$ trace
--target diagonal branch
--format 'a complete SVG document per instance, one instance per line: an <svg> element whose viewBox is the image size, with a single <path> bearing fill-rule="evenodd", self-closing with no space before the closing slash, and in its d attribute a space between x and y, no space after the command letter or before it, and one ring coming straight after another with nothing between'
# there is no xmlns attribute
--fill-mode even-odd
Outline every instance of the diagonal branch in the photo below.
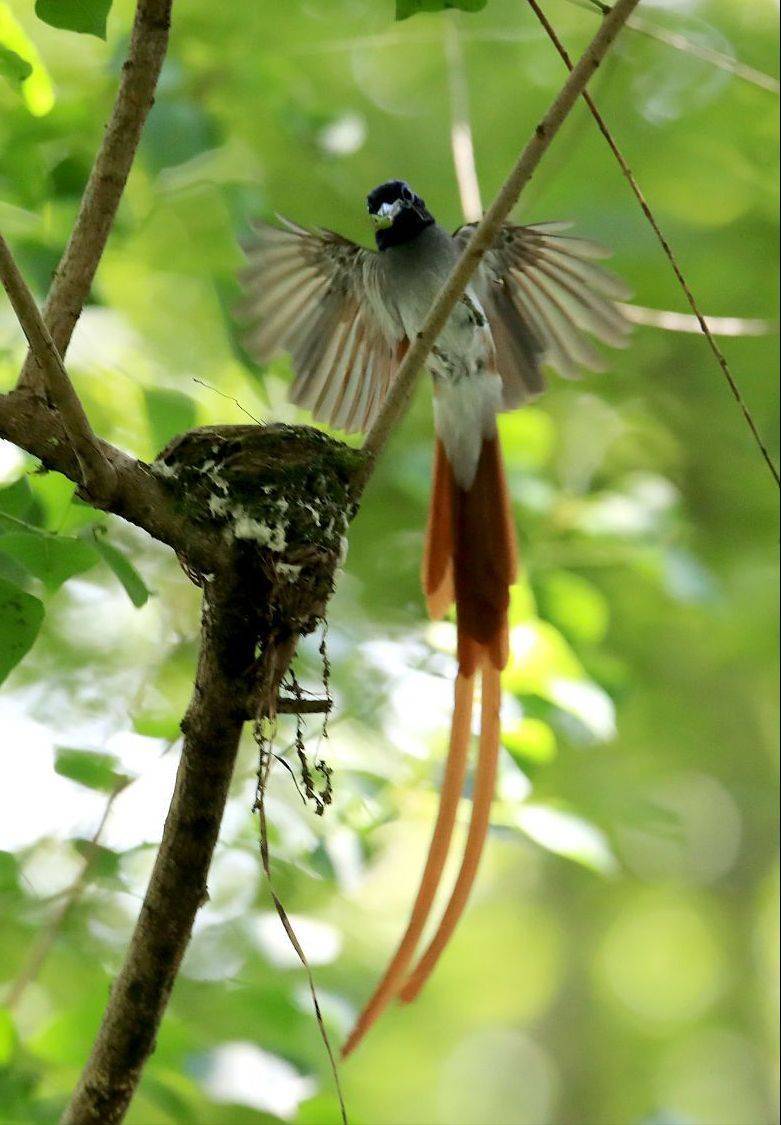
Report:
<svg viewBox="0 0 781 1125"><path fill-rule="evenodd" d="M778 471L733 375L728 363L699 307L675 256L654 215L633 173L596 105L587 90L583 89L581 93L599 129L608 145L664 252L717 362L761 454L777 485L781 483ZM570 72L574 74L573 63L555 30L536 0L527 0Z"/></svg>
<svg viewBox="0 0 781 1125"><path fill-rule="evenodd" d="M421 331L400 365L393 387L363 446L368 456L366 465L355 484L355 496L360 495L393 430L407 409L417 376L456 303L463 293L471 277L518 198L521 191L531 178L545 152L639 0L617 0L534 133L484 217L477 227L436 300Z"/></svg>
<svg viewBox="0 0 781 1125"><path fill-rule="evenodd" d="M196 913L207 897L206 878L224 810L245 715L235 690L254 658L256 635L253 606L248 603L246 587L235 573L228 581L212 583L204 604L199 662L191 703L183 723L184 741L174 792L161 843L137 923L121 969L112 986L104 1016L91 1053L62 1118L63 1125L108 1125L122 1120L135 1091L145 1062L154 1047L156 1036L187 945ZM270 643L263 653L265 694L259 701L266 714L275 697L284 667L277 647Z"/></svg>
<svg viewBox="0 0 781 1125"><path fill-rule="evenodd" d="M91 427L81 402L65 369L61 358L32 295L16 264L5 240L0 233L0 278L30 346L30 355L49 398L59 413L63 426L80 466L83 487L91 496L103 501L107 501L115 490L116 472L106 458Z"/></svg>
<svg viewBox="0 0 781 1125"><path fill-rule="evenodd" d="M123 65L121 82L113 110L86 186L70 239L57 268L43 310L43 316L58 352L64 357L76 323L87 300L97 267L102 256L133 161L143 127L154 100L154 93L167 48L172 0L138 0L128 55ZM41 390L40 370L31 354L27 356L20 378L20 386Z"/></svg>

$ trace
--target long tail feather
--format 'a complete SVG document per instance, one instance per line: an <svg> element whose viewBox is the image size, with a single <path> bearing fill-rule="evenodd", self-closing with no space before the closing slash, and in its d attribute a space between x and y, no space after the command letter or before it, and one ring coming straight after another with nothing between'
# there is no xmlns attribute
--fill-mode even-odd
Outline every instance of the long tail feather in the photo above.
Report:
<svg viewBox="0 0 781 1125"><path fill-rule="evenodd" d="M422 572L424 591L432 618L442 616L455 600L457 612L458 666L451 736L439 811L421 883L407 928L387 970L343 1048L344 1057L352 1052L385 1008L397 996L406 1003L415 998L432 971L464 911L476 875L488 829L500 743L499 707L501 698L500 673L507 660L509 589L515 577L517 563L514 530L498 441L496 436L484 439L472 484L467 490L458 485L441 440L437 441L433 487ZM463 786L470 735L475 676L479 669L482 676L481 730L471 818L461 867L438 929L414 970L407 975L434 901L450 847L459 797Z"/></svg>
<svg viewBox="0 0 781 1125"><path fill-rule="evenodd" d="M422 566L422 583L429 613L433 620L441 618L453 603L455 595L453 580L453 518L455 482L441 440L437 439L436 443L432 489Z"/></svg>
<svg viewBox="0 0 781 1125"><path fill-rule="evenodd" d="M463 860L451 897L435 935L398 995L404 1003L414 1000L429 977L448 942L464 910L476 876L488 829L496 776L500 737L499 715L501 696L499 669L486 660L482 675L482 706L479 757L476 771L472 813Z"/></svg>
<svg viewBox="0 0 781 1125"><path fill-rule="evenodd" d="M471 730L471 720L474 691L474 677L459 674L456 681L454 710L451 729L450 744L442 786L438 813L421 882L408 925L394 956L373 995L363 1010L342 1050L343 1058L350 1054L396 994L411 962L430 912L443 871L451 840L458 805L464 781Z"/></svg>
<svg viewBox="0 0 781 1125"><path fill-rule="evenodd" d="M457 613L459 668L467 673L476 669L481 651L486 651L495 667L503 668L507 658L507 615L509 604L509 588L515 579L517 567L515 540L498 439L494 437L484 440L473 483L469 489L454 488L453 545L454 584Z"/></svg>

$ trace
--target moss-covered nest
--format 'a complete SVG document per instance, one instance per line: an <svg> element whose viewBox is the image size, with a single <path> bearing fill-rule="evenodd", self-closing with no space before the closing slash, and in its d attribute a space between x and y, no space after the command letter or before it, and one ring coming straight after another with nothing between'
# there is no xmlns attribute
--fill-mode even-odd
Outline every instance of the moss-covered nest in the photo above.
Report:
<svg viewBox="0 0 781 1125"><path fill-rule="evenodd" d="M258 582L258 595L268 602L265 627L287 621L298 631L309 631L323 610L332 589L334 571L345 554L345 533L355 510L349 486L363 458L361 453L309 427L276 424L265 426L207 426L174 438L151 465L152 472L172 490L184 513L193 521L218 528L226 547Z"/></svg>

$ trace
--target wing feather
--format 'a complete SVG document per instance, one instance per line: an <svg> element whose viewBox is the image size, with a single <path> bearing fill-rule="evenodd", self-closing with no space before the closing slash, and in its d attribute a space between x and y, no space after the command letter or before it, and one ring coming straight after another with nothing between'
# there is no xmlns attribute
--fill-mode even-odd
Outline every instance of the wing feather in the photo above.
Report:
<svg viewBox="0 0 781 1125"><path fill-rule="evenodd" d="M279 226L255 223L245 249L247 264L239 276L246 296L236 310L246 326L245 343L251 354L263 364L280 352L289 351L295 376L290 399L311 410L316 419L346 430L368 429L382 404L397 366L398 344L406 337L399 317L385 293L378 254L357 245L328 230L309 231L278 215Z"/></svg>
<svg viewBox="0 0 781 1125"><path fill-rule="evenodd" d="M483 259L472 284L486 311L496 346L497 363L503 382L505 410L537 395L544 386L540 368L545 363L564 376L575 379L583 368L595 371L603 369L602 357L590 337L613 347L625 347L632 326L616 303L630 296L624 281L596 262L611 253L596 242L563 233L572 226L565 222L547 222L523 226L505 223ZM474 229L473 223L456 231L454 237L463 247Z"/></svg>

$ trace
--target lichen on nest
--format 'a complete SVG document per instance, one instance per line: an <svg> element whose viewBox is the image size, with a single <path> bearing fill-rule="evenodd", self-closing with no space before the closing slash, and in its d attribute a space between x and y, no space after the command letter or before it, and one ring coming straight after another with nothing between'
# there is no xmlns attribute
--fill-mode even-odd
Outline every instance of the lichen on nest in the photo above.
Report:
<svg viewBox="0 0 781 1125"><path fill-rule="evenodd" d="M363 458L361 453L310 427L275 424L264 426L206 426L176 437L158 456L149 469L173 492L186 515L195 522L219 527L227 549L236 551L245 564L262 572L274 593L273 601L276 614L289 614L297 628L312 627L299 618L312 616L309 607L326 602L331 590L333 571L344 556L346 531L355 509L349 486Z"/></svg>

